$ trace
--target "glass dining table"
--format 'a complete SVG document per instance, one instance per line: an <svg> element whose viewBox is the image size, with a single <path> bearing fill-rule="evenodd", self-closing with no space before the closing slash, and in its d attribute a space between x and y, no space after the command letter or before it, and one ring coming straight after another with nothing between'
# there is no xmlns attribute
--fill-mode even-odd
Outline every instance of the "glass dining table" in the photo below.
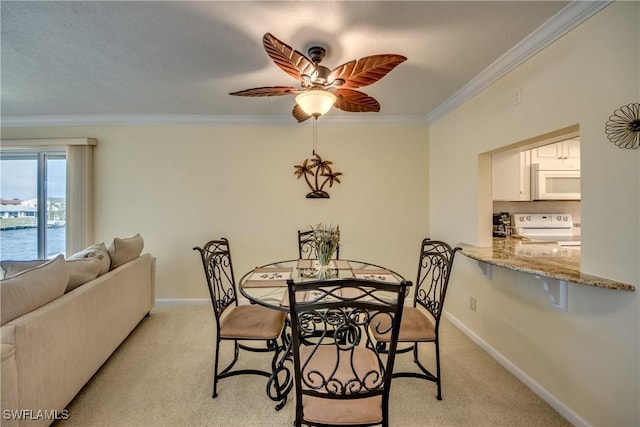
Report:
<svg viewBox="0 0 640 427"><path fill-rule="evenodd" d="M243 275L239 282L239 292L253 304L258 304L271 309L289 312L287 285L287 280L291 279L295 282L315 280L319 267L317 260L311 259L296 259L274 262L255 268ZM290 324L288 316L285 327L281 335L281 342L276 349L276 353L274 357L273 372L267 383L267 394L273 401L277 402L276 410L282 409L286 403L288 395L293 387L293 381ZM406 280L403 276L392 270L376 264L354 260L338 259L331 261L330 268L331 278L356 278L394 283L399 283Z"/></svg>

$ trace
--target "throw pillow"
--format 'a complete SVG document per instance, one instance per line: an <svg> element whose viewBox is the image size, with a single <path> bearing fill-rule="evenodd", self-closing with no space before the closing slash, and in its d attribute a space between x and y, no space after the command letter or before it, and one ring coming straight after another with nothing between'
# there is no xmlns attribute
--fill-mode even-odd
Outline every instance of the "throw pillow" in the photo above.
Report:
<svg viewBox="0 0 640 427"><path fill-rule="evenodd" d="M96 278L101 270L102 262L102 254L95 257L67 260L67 265L69 268L69 281L65 289L65 293L70 291Z"/></svg>
<svg viewBox="0 0 640 427"><path fill-rule="evenodd" d="M75 254L68 258L68 260L71 260L96 257L101 260L101 267L98 276L102 275L109 271L111 267L111 261L110 257L109 252L104 242L100 242L102 243L97 243Z"/></svg>
<svg viewBox="0 0 640 427"><path fill-rule="evenodd" d="M35 268L47 262L47 260L41 260L19 261L12 261L9 260L5 261L0 261L0 268L2 271L2 278L8 278L22 271L30 269Z"/></svg>
<svg viewBox="0 0 640 427"><path fill-rule="evenodd" d="M1 309L0 324L4 324L20 316L38 308L63 295L69 279L69 272L63 255L58 255L56 258L36 268L21 272L10 278L0 281L1 303Z"/></svg>
<svg viewBox="0 0 640 427"><path fill-rule="evenodd" d="M114 238L109 248L109 254L111 258L111 268L112 270L140 256L144 246L144 242L140 234L137 234L130 238Z"/></svg>

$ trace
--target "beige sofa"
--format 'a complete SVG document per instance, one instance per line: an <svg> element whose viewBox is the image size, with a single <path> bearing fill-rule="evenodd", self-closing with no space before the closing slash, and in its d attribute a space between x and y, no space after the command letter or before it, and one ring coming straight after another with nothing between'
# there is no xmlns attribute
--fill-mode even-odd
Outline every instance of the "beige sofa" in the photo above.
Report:
<svg viewBox="0 0 640 427"><path fill-rule="evenodd" d="M141 255L139 251L134 258L118 265L111 259L108 264L114 267L95 278L70 290L39 307L8 321L1 326L1 376L2 426L20 426L49 425L56 419L64 419L70 415L65 408L79 391L154 306L155 296L155 258L149 254ZM56 275L68 275L67 283L71 284L74 274L69 272L72 261L63 259L48 262L45 267L53 270ZM42 281L42 277L52 277L51 273L45 273L42 266L12 277L31 274L33 282ZM9 278L2 282L3 298L9 295ZM84 258L88 255L80 253L76 258ZM33 295L26 295L26 299L33 301ZM14 308L2 305L10 311Z"/></svg>

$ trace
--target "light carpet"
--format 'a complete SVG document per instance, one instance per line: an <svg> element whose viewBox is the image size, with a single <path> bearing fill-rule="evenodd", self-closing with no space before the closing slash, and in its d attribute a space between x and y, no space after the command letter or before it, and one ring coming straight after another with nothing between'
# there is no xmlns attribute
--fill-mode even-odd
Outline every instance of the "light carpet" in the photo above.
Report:
<svg viewBox="0 0 640 427"><path fill-rule="evenodd" d="M218 398L211 399L214 346L214 323L211 305L162 306L154 308L150 316L144 319L69 405L69 419L56 422L54 427L98 426L122 427L163 426L256 426L275 427L293 426L295 401L293 394L282 411L275 411L275 403L266 396L266 377L244 375L223 379L218 384ZM569 426L566 420L444 318L441 327L441 351L443 387L443 401L436 400L436 384L424 380L401 378L393 380L390 402L391 427L432 426ZM258 367L267 371L270 366L270 355L242 352L237 367ZM413 369L412 356L406 353L397 356L396 369ZM232 348L228 342L221 349L221 367L230 360ZM425 359L433 364L433 345L426 345L423 352Z"/></svg>

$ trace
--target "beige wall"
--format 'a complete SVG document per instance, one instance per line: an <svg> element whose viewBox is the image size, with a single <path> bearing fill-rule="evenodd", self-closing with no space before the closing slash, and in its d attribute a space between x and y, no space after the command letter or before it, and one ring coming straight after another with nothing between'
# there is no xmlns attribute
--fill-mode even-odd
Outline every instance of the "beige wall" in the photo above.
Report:
<svg viewBox="0 0 640 427"><path fill-rule="evenodd" d="M490 177L482 167L487 165L482 153L575 124L580 125L582 176L582 271L640 286L640 163L639 150L621 150L610 143L604 133L605 122L617 107L640 101L640 2L615 2L430 127L430 228L432 236L475 244L487 243L491 228ZM490 277L483 275L477 263L461 256L454 270L447 306L449 315L522 378L550 400L573 422L602 426L622 426L639 425L640 378L639 293L606 290L568 284L568 312L559 311L551 306L540 282L530 275L494 268ZM477 313L469 309L469 297L477 298ZM522 103L514 106L514 93L520 87Z"/></svg>
<svg viewBox="0 0 640 427"><path fill-rule="evenodd" d="M199 257L191 248L204 244L209 239L224 236L230 239L236 273L240 276L254 266L277 260L297 258L297 230L322 222L332 222L340 225L342 234L341 257L372 261L390 267L414 281L419 244L428 232L427 127L318 127L318 153L333 162L334 170L343 173L341 182L329 189L330 199L317 200L305 199L309 187L294 175L294 167L312 154L312 127L294 123L290 126L256 127L156 126L87 127L3 129L3 138L21 137L90 136L98 139L95 155L95 209L96 239L106 241L140 232L145 240L145 250L157 256L157 297L161 299L208 298Z"/></svg>

